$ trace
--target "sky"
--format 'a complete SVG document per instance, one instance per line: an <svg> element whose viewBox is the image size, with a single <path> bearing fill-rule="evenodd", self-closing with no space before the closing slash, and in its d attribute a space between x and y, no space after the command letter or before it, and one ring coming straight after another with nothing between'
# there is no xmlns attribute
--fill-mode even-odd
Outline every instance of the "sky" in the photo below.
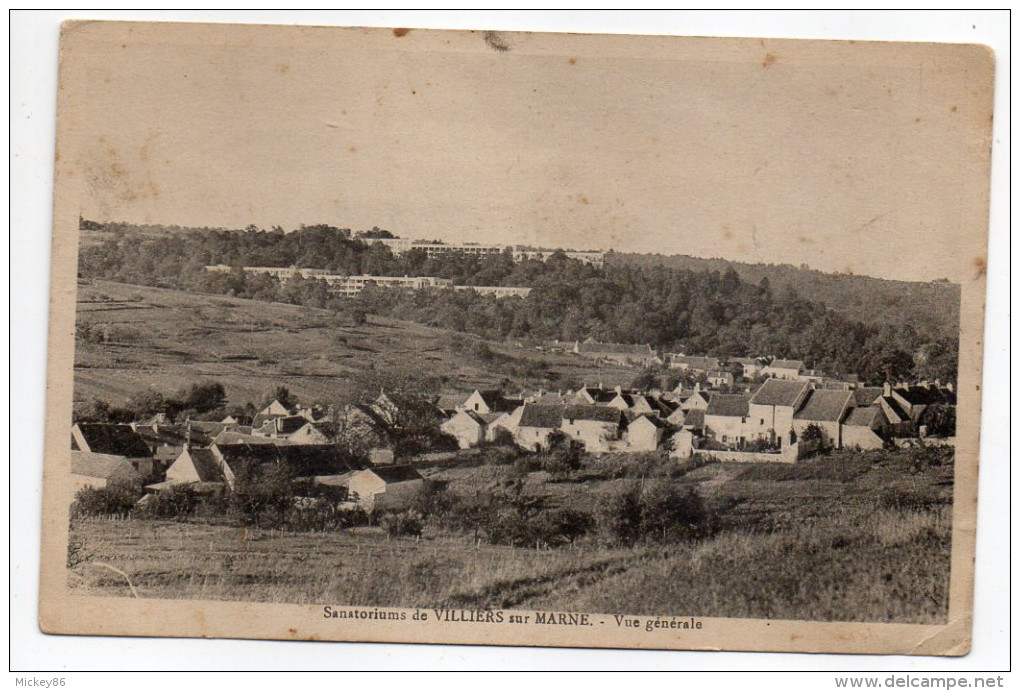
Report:
<svg viewBox="0 0 1020 691"><path fill-rule="evenodd" d="M58 189L77 198L82 215L97 220L240 228L326 223L358 230L379 226L403 237L674 254L785 264L910 280L968 280L982 264L987 225L992 69L990 54L977 46L509 33L365 30L207 25L83 23L64 29L58 109Z"/></svg>

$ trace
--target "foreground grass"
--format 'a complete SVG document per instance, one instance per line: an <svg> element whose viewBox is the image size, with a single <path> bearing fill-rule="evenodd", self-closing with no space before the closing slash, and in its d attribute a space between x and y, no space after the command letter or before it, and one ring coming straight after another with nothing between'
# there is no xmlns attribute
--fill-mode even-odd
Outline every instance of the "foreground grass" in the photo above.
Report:
<svg viewBox="0 0 1020 691"><path fill-rule="evenodd" d="M673 481L696 488L715 510L719 528L713 537L694 543L665 546L641 545L626 549L606 548L591 536L572 548L542 551L477 544L471 535L439 534L424 540L388 539L378 528L319 534L251 531L227 525L132 520L75 522L69 586L77 592L125 596L132 594L123 576L95 564L102 561L126 572L141 597L232 600L373 606L540 609L657 615L922 623L944 622L948 615L952 487L952 465L918 467L906 452L846 452L792 466L710 464ZM593 508L601 495L619 486L621 479L552 482L537 472L527 479L528 491L543 495L551 505ZM429 473L450 482L453 491L467 492L501 482L509 467L465 465Z"/></svg>

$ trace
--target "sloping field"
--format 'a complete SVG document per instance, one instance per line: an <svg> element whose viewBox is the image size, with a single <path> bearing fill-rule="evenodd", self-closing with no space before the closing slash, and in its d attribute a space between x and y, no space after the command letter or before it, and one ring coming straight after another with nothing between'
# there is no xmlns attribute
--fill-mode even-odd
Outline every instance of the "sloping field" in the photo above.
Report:
<svg viewBox="0 0 1020 691"><path fill-rule="evenodd" d="M330 311L276 303L268 303L100 281L80 284L77 310L80 336L84 325L93 337L77 339L75 363L75 401L85 401L97 397L116 405L135 393L151 388L170 394L189 384L205 380L222 381L232 404L254 402L275 385L285 385L303 402L331 402L355 373L373 369L380 371L410 371L443 377L445 391L454 392L497 386L505 376L519 386L556 388L600 378L606 385L629 384L637 372L633 369L604 367L597 371L578 357L534 352L508 345L488 343L491 354L484 363L472 354L473 337L417 324L370 316L366 325L352 326Z"/></svg>

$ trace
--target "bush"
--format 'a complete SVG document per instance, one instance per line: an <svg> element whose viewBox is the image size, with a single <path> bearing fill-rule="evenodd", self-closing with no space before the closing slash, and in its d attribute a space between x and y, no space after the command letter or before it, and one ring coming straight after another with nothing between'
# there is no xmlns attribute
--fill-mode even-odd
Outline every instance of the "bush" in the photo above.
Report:
<svg viewBox="0 0 1020 691"><path fill-rule="evenodd" d="M385 530L390 537L406 536L420 537L424 526L423 515L411 509L406 511L385 513L380 520L381 525Z"/></svg>
<svg viewBox="0 0 1020 691"><path fill-rule="evenodd" d="M288 530L300 532L321 532L331 530L339 530L368 523L368 516L360 509L342 509L339 503L327 496L317 496L315 497L295 497L284 515L279 527Z"/></svg>
<svg viewBox="0 0 1020 691"><path fill-rule="evenodd" d="M691 487L683 489L669 482L655 482L642 485L633 483L611 495L604 504L598 518L600 531L607 540L615 544L631 545L643 541L667 543L702 537L710 533L713 521L712 515L704 501Z"/></svg>
<svg viewBox="0 0 1020 691"><path fill-rule="evenodd" d="M91 487L84 487L77 492L69 513L72 518L92 516L128 516L134 507L139 497L139 490L133 486L115 484L110 486L101 488Z"/></svg>
<svg viewBox="0 0 1020 691"><path fill-rule="evenodd" d="M158 518L180 520L193 514L199 502L199 497L192 487L184 485L175 487L165 492L158 492L148 497L144 506L138 512L141 517Z"/></svg>

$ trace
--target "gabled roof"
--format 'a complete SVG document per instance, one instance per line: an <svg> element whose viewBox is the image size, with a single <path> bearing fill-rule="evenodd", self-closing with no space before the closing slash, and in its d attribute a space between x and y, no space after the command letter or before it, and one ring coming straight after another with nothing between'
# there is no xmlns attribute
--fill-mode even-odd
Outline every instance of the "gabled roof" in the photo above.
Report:
<svg viewBox="0 0 1020 691"><path fill-rule="evenodd" d="M843 413L853 400L853 395L850 391L830 390L813 390L809 394L803 406L794 415L795 419L810 421L827 422L839 422Z"/></svg>
<svg viewBox="0 0 1020 691"><path fill-rule="evenodd" d="M791 360L779 359L777 358L768 366L774 369L790 369L799 371L804 369L804 365L803 361L797 360Z"/></svg>
<svg viewBox="0 0 1020 691"><path fill-rule="evenodd" d="M311 422L302 415L291 415L293 416L279 417L272 421L272 424L275 425L275 431L279 434L292 434Z"/></svg>
<svg viewBox="0 0 1020 691"><path fill-rule="evenodd" d="M450 410L455 410L465 402L467 397L462 394L443 394L437 399L436 406L441 410L447 411Z"/></svg>
<svg viewBox="0 0 1020 691"><path fill-rule="evenodd" d="M304 477L336 474L359 468L356 464L333 444L289 445L261 445L230 445L217 448L232 469L236 463L253 462L257 464L272 463L285 465L297 477Z"/></svg>
<svg viewBox="0 0 1020 691"><path fill-rule="evenodd" d="M686 427L694 427L699 428L704 426L704 421L705 411L701 409L693 409L686 411L683 424Z"/></svg>
<svg viewBox="0 0 1020 691"><path fill-rule="evenodd" d="M898 416L899 420L891 420L891 422L906 422L911 419L908 411L906 411L901 403L892 396L883 396L882 399L894 415Z"/></svg>
<svg viewBox="0 0 1020 691"><path fill-rule="evenodd" d="M388 484L393 483L397 483L424 479L418 471L412 465L391 465L387 466L376 466L367 470L374 474Z"/></svg>
<svg viewBox="0 0 1020 691"><path fill-rule="evenodd" d="M518 427L530 427L552 429L559 428L563 418L565 407L556 405L552 406L548 406L536 404L527 404L524 407Z"/></svg>
<svg viewBox="0 0 1020 691"><path fill-rule="evenodd" d="M793 407L798 399L810 386L807 382L773 379L768 379L761 386L755 394L750 399L750 404Z"/></svg>
<svg viewBox="0 0 1020 691"><path fill-rule="evenodd" d="M927 405L950 402L955 404L955 396L952 392L933 386L911 386L907 387L898 387L894 390L896 394L901 396L912 405Z"/></svg>
<svg viewBox="0 0 1020 691"><path fill-rule="evenodd" d="M606 389L598 387L583 387L580 391L579 389L577 396L581 397L583 393L587 393L595 403L607 403L613 400L617 395L616 391L612 389Z"/></svg>
<svg viewBox="0 0 1020 691"><path fill-rule="evenodd" d="M852 390L856 407L861 407L870 406L883 396L883 387L862 387Z"/></svg>
<svg viewBox="0 0 1020 691"><path fill-rule="evenodd" d="M593 421L598 422L618 424L621 422L621 411L611 407L592 405L571 405L562 409L562 418L569 420Z"/></svg>
<svg viewBox="0 0 1020 691"><path fill-rule="evenodd" d="M128 425L93 423L78 423L77 426L92 453L123 456L130 458L151 457L151 452L149 446L141 436Z"/></svg>
<svg viewBox="0 0 1020 691"><path fill-rule="evenodd" d="M720 367L720 362L718 358L707 356L698 356L674 355L670 358L672 363L679 363L688 365L689 368L703 370L707 371L712 370L718 370Z"/></svg>
<svg viewBox="0 0 1020 691"><path fill-rule="evenodd" d="M861 407L853 408L844 423L846 426L852 426L871 427L874 423L877 416L881 416L882 412L881 408L877 406L868 405Z"/></svg>
<svg viewBox="0 0 1020 691"><path fill-rule="evenodd" d="M93 453L81 451L71 451L71 474L96 478L108 479L119 471L124 470L125 457L118 455ZM131 466L127 464L127 469L134 472Z"/></svg>
<svg viewBox="0 0 1020 691"><path fill-rule="evenodd" d="M211 449L189 449L188 453L191 459L196 472L201 482L223 482L224 478L215 455Z"/></svg>
<svg viewBox="0 0 1020 691"><path fill-rule="evenodd" d="M745 417L748 413L748 409L750 396L746 394L716 394L711 397L708 407L705 411L705 416Z"/></svg>
<svg viewBox="0 0 1020 691"><path fill-rule="evenodd" d="M216 445L220 447L236 445L291 445L294 443L286 439L274 438L245 434L228 430L225 430L214 437L210 445Z"/></svg>
<svg viewBox="0 0 1020 691"><path fill-rule="evenodd" d="M661 419L653 416L644 415L640 415L629 423L629 426L633 426L643 420L657 428L662 429L666 428L667 426Z"/></svg>

